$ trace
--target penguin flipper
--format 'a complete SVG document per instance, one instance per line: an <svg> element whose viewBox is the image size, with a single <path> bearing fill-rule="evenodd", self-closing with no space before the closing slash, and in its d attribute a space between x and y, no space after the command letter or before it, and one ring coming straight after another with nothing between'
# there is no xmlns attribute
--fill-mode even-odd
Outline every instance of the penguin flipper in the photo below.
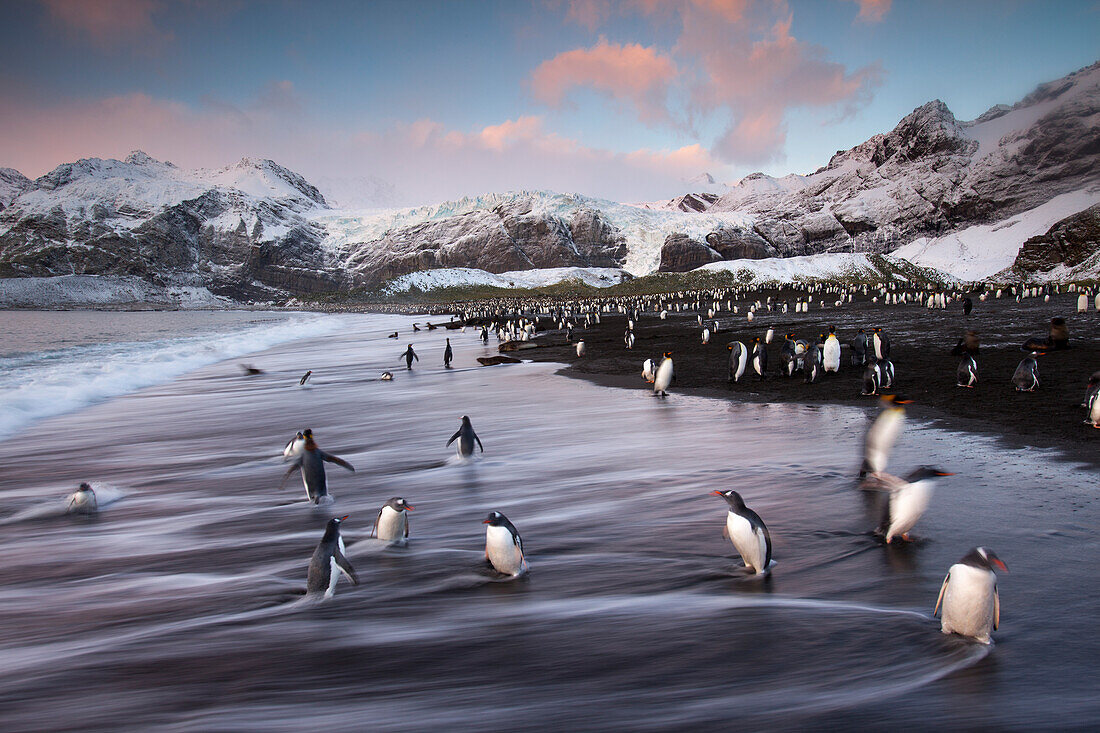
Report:
<svg viewBox="0 0 1100 733"><path fill-rule="evenodd" d="M1000 605L999 600L999 592L995 583L994 588L994 607L993 630L997 630L999 627Z"/></svg>
<svg viewBox="0 0 1100 733"><path fill-rule="evenodd" d="M285 485L287 481L294 472L300 468L300 461L295 461L286 471L279 486L280 490L284 489Z"/></svg>
<svg viewBox="0 0 1100 733"><path fill-rule="evenodd" d="M323 460L329 462L334 463L343 467L352 472L355 471L354 467L346 461L331 454L325 453L321 456Z"/></svg>
<svg viewBox="0 0 1100 733"><path fill-rule="evenodd" d="M404 533L404 537L406 540L409 536L410 521L406 512L405 521Z"/></svg>
<svg viewBox="0 0 1100 733"><path fill-rule="evenodd" d="M380 509L377 515L370 534L369 537L373 538L375 536L382 512L382 509Z"/></svg>
<svg viewBox="0 0 1100 733"><path fill-rule="evenodd" d="M769 531L765 524L761 521L760 527L765 543L765 552L764 567L758 570L758 572L763 572L767 570L771 563L772 559L772 542Z"/></svg>
<svg viewBox="0 0 1100 733"><path fill-rule="evenodd" d="M461 429L451 436L446 445L446 446L450 446L454 441L460 437L461 433Z"/></svg>
<svg viewBox="0 0 1100 733"><path fill-rule="evenodd" d="M484 453L484 449L479 437L474 432L474 436L473 436L477 443L482 453Z"/></svg>
<svg viewBox="0 0 1100 733"><path fill-rule="evenodd" d="M939 612L940 607L946 591L950 577L950 573L949 571L944 580L939 593L933 615L936 616ZM999 601L995 601L995 613L999 614ZM996 627L996 620L995 622L995 629ZM996 592L995 597L996 599Z"/></svg>
<svg viewBox="0 0 1100 733"><path fill-rule="evenodd" d="M334 558L339 568L348 578L353 584L357 585L359 584L359 580L355 571L345 556L337 550L334 554Z"/></svg>

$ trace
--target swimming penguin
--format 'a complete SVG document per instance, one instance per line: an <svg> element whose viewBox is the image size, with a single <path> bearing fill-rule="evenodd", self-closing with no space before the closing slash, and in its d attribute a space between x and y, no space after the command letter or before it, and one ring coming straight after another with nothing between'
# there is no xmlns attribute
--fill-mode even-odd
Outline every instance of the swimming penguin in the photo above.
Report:
<svg viewBox="0 0 1100 733"><path fill-rule="evenodd" d="M413 330L414 332L418 332L422 330L418 327L418 323L414 323L412 324Z"/></svg>
<svg viewBox="0 0 1100 733"><path fill-rule="evenodd" d="M304 432L298 431L285 447L283 452L284 460L290 459L298 455L303 449L305 442Z"/></svg>
<svg viewBox="0 0 1100 733"><path fill-rule="evenodd" d="M284 476L280 490L295 469L300 469L308 500L313 503L320 503L322 497L328 496L327 485L327 479L324 466L324 461L334 463L354 472L354 467L346 461L324 451L317 446L310 429L305 429L303 433L304 441L300 452L294 456L292 464Z"/></svg>
<svg viewBox="0 0 1100 733"><path fill-rule="evenodd" d="M909 532L926 510L933 493L935 478L954 475L932 467L925 466L917 469L904 479L882 472L876 473L872 479L864 484L863 488L885 492L889 495L882 505L881 522L877 532L883 535L888 545L897 537L909 542Z"/></svg>
<svg viewBox="0 0 1100 733"><path fill-rule="evenodd" d="M472 455L475 441L480 448L482 453L484 453L484 448L479 438L473 428L469 417L465 415L461 417L461 424L459 429L448 441L446 445L448 446L458 438L458 456L465 457Z"/></svg>
<svg viewBox="0 0 1100 733"><path fill-rule="evenodd" d="M384 371L379 378L383 381L392 381L394 377L393 376L392 372Z"/></svg>
<svg viewBox="0 0 1100 733"><path fill-rule="evenodd" d="M993 551L983 547L976 547L950 568L941 587L934 611L934 616L942 610L941 630L945 634L956 634L973 639L984 644L991 644L991 631L999 629L1000 604L994 567L1007 572L1007 567Z"/></svg>
<svg viewBox="0 0 1100 733"><path fill-rule="evenodd" d="M485 558L498 572L515 577L528 572L528 566L524 553L522 540L514 525L500 512L492 511L482 523L488 525L486 532Z"/></svg>
<svg viewBox="0 0 1100 733"><path fill-rule="evenodd" d="M862 479L868 475L885 471L890 452L902 429L906 418L905 405L912 403L908 398L898 395L884 395L880 400L883 407L869 427L865 435L863 459L858 477Z"/></svg>
<svg viewBox="0 0 1100 733"><path fill-rule="evenodd" d="M729 351L728 380L735 383L738 382L745 372L749 359L749 354L745 345L738 341L732 341L727 346Z"/></svg>
<svg viewBox="0 0 1100 733"><path fill-rule="evenodd" d="M866 365L868 344L868 339L864 329L859 329L856 335L850 343L851 351L852 349L851 362L853 366L861 366Z"/></svg>
<svg viewBox="0 0 1100 733"><path fill-rule="evenodd" d="M406 512L413 511L414 507L408 504L403 497L393 497L386 502L379 511L372 529L371 536L387 542L405 542L409 535L409 522Z"/></svg>
<svg viewBox="0 0 1100 733"><path fill-rule="evenodd" d="M349 517L342 517L329 519L324 534L311 559L307 576L307 593L324 593L324 598L333 596L341 571L353 584L358 585L359 581L355 571L345 556L344 544L340 532L340 524Z"/></svg>
<svg viewBox="0 0 1100 733"><path fill-rule="evenodd" d="M967 353L960 361L957 368L957 386L962 387L971 388L975 387L978 381L978 366L975 358Z"/></svg>
<svg viewBox="0 0 1100 733"><path fill-rule="evenodd" d="M305 385L308 380L310 379L312 372L311 370L307 370L307 371L301 378L299 382L300 386Z"/></svg>
<svg viewBox="0 0 1100 733"><path fill-rule="evenodd" d="M453 358L453 350L448 337L446 340L446 345L443 357L444 363L445 368L451 368L450 365Z"/></svg>
<svg viewBox="0 0 1100 733"><path fill-rule="evenodd" d="M727 502L729 507L723 532L724 536L728 537L741 556L747 569L757 575L766 573L771 563L772 549L770 534L765 524L755 512L747 507L739 493L733 490L721 491L716 490L711 493L721 497Z"/></svg>
<svg viewBox="0 0 1100 733"><path fill-rule="evenodd" d="M418 355L414 352L412 344L409 344L407 350L400 356L406 360L407 370L411 370L411 367L413 360L419 361Z"/></svg>
<svg viewBox="0 0 1100 733"><path fill-rule="evenodd" d="M582 339L576 343L576 353L577 357L583 357L586 352L586 348L585 343Z"/></svg>
<svg viewBox="0 0 1100 733"><path fill-rule="evenodd" d="M1086 424L1092 425L1094 427L1100 428L1100 371L1093 373L1088 382L1084 404L1087 410Z"/></svg>
<svg viewBox="0 0 1100 733"><path fill-rule="evenodd" d="M655 380L655 375L656 369L652 359L647 359L643 362L642 371L642 379L648 383L653 383Z"/></svg>
<svg viewBox="0 0 1100 733"><path fill-rule="evenodd" d="M671 352L665 352L662 360L657 370L653 384L653 391L656 396L666 397L668 388L673 378L674 374L673 362Z"/></svg>
<svg viewBox="0 0 1100 733"><path fill-rule="evenodd" d="M395 339L399 338L399 332L394 332L387 337L390 338Z"/></svg>
<svg viewBox="0 0 1100 733"><path fill-rule="evenodd" d="M880 327L875 327L873 331L871 339L871 349L875 357L881 360L889 357L890 353L890 342L888 336L884 333Z"/></svg>
<svg viewBox="0 0 1100 733"><path fill-rule="evenodd" d="M752 342L753 346L751 361L753 368L759 379L763 380L767 378L768 357L766 348L759 338L755 337Z"/></svg>
<svg viewBox="0 0 1100 733"><path fill-rule="evenodd" d="M835 334L835 327L830 326L828 335L822 348L822 364L824 372L838 372L841 358L841 346L839 341Z"/></svg>
<svg viewBox="0 0 1100 733"><path fill-rule="evenodd" d="M1012 380L1016 387L1016 391L1024 391L1031 392L1038 388L1039 384L1038 365L1037 359L1039 352L1032 352L1029 356L1024 358L1017 367L1013 375Z"/></svg>
<svg viewBox="0 0 1100 733"><path fill-rule="evenodd" d="M88 483L81 483L76 491L71 494L67 499L67 513L74 514L95 514L98 510L98 502L94 491Z"/></svg>
<svg viewBox="0 0 1100 733"><path fill-rule="evenodd" d="M264 372L260 369L250 365L241 364L240 367L242 371L245 376L251 376L262 375Z"/></svg>

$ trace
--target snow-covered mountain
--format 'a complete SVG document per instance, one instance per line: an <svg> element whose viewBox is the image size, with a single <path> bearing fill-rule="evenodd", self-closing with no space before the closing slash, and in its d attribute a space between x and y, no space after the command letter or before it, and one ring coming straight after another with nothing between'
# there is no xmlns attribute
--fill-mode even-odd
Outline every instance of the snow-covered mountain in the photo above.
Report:
<svg viewBox="0 0 1100 733"><path fill-rule="evenodd" d="M12 169L0 169L0 278L106 277L131 293L144 292L133 279L196 303L214 297L269 300L297 294L377 288L392 280L427 270L461 271L486 283L497 280L467 272L508 273L504 281L531 282L588 271L592 283L612 283L611 269L637 276L658 271L684 271L715 263L831 253L891 253L963 278L1088 276L1099 262L1093 215L1080 214L1100 202L1100 63L1043 86L1011 107L999 104L972 122L959 122L941 101L929 102L902 119L895 129L833 156L826 166L811 174L773 177L755 173L728 187L705 175L695 191L662 203L624 204L572 194L532 191L492 194L408 209L361 208L348 203L355 191L383 199L393 191L370 177L348 183L337 209L304 177L271 161L246 159L221 169L185 170L135 151L124 160L85 159L61 166L32 182ZM455 280L449 276L403 279L413 285ZM531 280L514 276L515 271L552 270ZM52 292L45 282L15 291Z"/></svg>

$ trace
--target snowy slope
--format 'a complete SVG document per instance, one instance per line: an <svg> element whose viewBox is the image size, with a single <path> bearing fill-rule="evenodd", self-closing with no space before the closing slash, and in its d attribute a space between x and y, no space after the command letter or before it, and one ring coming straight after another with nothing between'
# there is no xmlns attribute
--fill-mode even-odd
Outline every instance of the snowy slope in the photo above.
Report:
<svg viewBox="0 0 1100 733"><path fill-rule="evenodd" d="M391 281L385 289L386 293L400 293L415 288L423 291L462 286L487 286L505 288L532 289L569 281L578 281L586 285L598 287L609 287L631 278L621 270L612 268L552 268L507 272L496 274L474 268L444 268L407 274Z"/></svg>
<svg viewBox="0 0 1100 733"><path fill-rule="evenodd" d="M163 288L157 287L138 277L124 277L81 275L69 275L56 277L0 278L0 308L36 308L157 305L178 308L206 308L231 306L232 301L215 296L207 288L182 286Z"/></svg>
<svg viewBox="0 0 1100 733"><path fill-rule="evenodd" d="M720 271L733 273L740 281L746 283L787 283L834 280L852 278L871 280L882 278L885 273L871 261L870 255L863 253L823 253L823 254L782 258L770 258L755 260L734 260L710 263L694 271Z"/></svg>

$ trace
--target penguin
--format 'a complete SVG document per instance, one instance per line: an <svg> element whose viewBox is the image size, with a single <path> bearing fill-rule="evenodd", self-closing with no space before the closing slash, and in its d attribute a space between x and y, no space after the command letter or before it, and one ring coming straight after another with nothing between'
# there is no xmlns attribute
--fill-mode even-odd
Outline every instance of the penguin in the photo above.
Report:
<svg viewBox="0 0 1100 733"><path fill-rule="evenodd" d="M878 362L879 373L880 377L880 388L885 389L890 389L894 387L895 375L894 365L890 359L883 359Z"/></svg>
<svg viewBox="0 0 1100 733"><path fill-rule="evenodd" d="M625 345L628 350L632 350L635 342L635 335L633 331L628 329L624 335L624 341Z"/></svg>
<svg viewBox="0 0 1100 733"><path fill-rule="evenodd" d="M529 569L524 553L522 540L514 525L500 512L492 511L483 522L486 526L485 560L500 573L515 577L525 574Z"/></svg>
<svg viewBox="0 0 1100 733"><path fill-rule="evenodd" d="M730 352L729 356L728 373L728 381L737 383L744 374L749 360L749 356L748 351L744 344L738 341L733 341L726 346Z"/></svg>
<svg viewBox="0 0 1100 733"><path fill-rule="evenodd" d="M263 370L250 365L241 364L240 367L242 371L245 376L255 376L264 374Z"/></svg>
<svg viewBox="0 0 1100 733"><path fill-rule="evenodd" d="M1089 300L1087 293L1083 292L1078 296L1077 303L1077 313L1087 313Z"/></svg>
<svg viewBox="0 0 1100 733"><path fill-rule="evenodd" d="M703 345L709 344L710 336L711 336L711 332L709 328L703 328L701 335L701 340Z"/></svg>
<svg viewBox="0 0 1100 733"><path fill-rule="evenodd" d="M909 532L926 510L933 492L935 478L954 475L937 468L925 466L913 471L904 479L882 472L875 473L872 479L864 484L863 488L885 492L889 495L882 504L882 517L877 533L883 535L886 543L891 543L896 537L909 542Z"/></svg>
<svg viewBox="0 0 1100 733"><path fill-rule="evenodd" d="M822 349L822 364L824 372L829 373L835 373L839 371L841 356L841 345L835 333L835 327L830 326L828 335Z"/></svg>
<svg viewBox="0 0 1100 733"><path fill-rule="evenodd" d="M411 366L414 360L419 361L418 355L414 352L412 344L409 344L407 350L400 356L406 360L407 370L411 370ZM428 324L430 329L432 327Z"/></svg>
<svg viewBox="0 0 1100 733"><path fill-rule="evenodd" d="M413 511L414 507L408 504L403 497L393 497L384 504L379 511L372 529L371 536L387 542L406 542L409 536L409 522L406 512Z"/></svg>
<svg viewBox="0 0 1100 733"><path fill-rule="evenodd" d="M481 330L480 337L484 345L488 343L489 335L487 327L483 326Z"/></svg>
<svg viewBox="0 0 1100 733"><path fill-rule="evenodd" d="M766 330L765 339L765 344L771 344L774 338L774 328L770 328Z"/></svg>
<svg viewBox="0 0 1100 733"><path fill-rule="evenodd" d="M912 401L903 396L890 394L880 398L883 408L868 428L864 441L864 456L858 478L863 479L868 475L885 471L890 452L902 429L906 418L905 406Z"/></svg>
<svg viewBox="0 0 1100 733"><path fill-rule="evenodd" d="M987 645L991 643L991 632L999 628L1000 604L994 567L1007 572L1008 568L993 551L983 547L975 547L957 563L950 567L941 587L934 611L934 615L938 614L942 605L941 629L944 634L956 634L973 639Z"/></svg>
<svg viewBox="0 0 1100 733"><path fill-rule="evenodd" d="M792 377L796 367L796 357L797 347L794 338L794 333L787 333L780 350L780 357L783 364L783 370L786 377Z"/></svg>
<svg viewBox="0 0 1100 733"><path fill-rule="evenodd" d="M655 396L667 397L667 390L670 385L674 375L674 367L671 352L665 352L662 360L657 370L653 384L653 391Z"/></svg>
<svg viewBox="0 0 1100 733"><path fill-rule="evenodd" d="M479 437L478 437L473 428L469 417L465 415L461 417L461 424L459 429L448 441L446 445L448 446L457 439L459 441L457 449L459 457L466 457L472 455L475 441L480 448L482 453L484 453L484 449Z"/></svg>
<svg viewBox="0 0 1100 733"><path fill-rule="evenodd" d="M753 346L751 361L754 370L760 380L766 379L767 375L768 357L766 348L759 338L755 337L752 342Z"/></svg>
<svg viewBox="0 0 1100 733"><path fill-rule="evenodd" d="M67 513L72 514L83 514L87 515L94 514L98 511L98 502L94 491L88 483L81 483L75 492L74 492L67 497Z"/></svg>
<svg viewBox="0 0 1100 733"><path fill-rule="evenodd" d="M328 494L327 487L327 479L324 466L324 461L334 463L354 472L354 467L346 461L324 451L317 446L310 429L305 429L302 434L304 441L300 451L294 457L293 462L283 478L280 489L285 485L286 481L295 470L300 470L307 496L310 502L317 504Z"/></svg>
<svg viewBox="0 0 1100 733"><path fill-rule="evenodd" d="M723 498L729 506L723 535L728 537L741 556L746 568L757 576L765 574L770 567L772 555L772 543L768 529L757 513L747 507L739 493L733 490L722 491L714 490L712 494Z"/></svg>
<svg viewBox="0 0 1100 733"><path fill-rule="evenodd" d="M1020 363L1013 374L1012 380L1015 385L1018 392L1024 391L1031 392L1038 388L1039 384L1038 364L1037 359L1039 352L1032 352L1029 356L1025 357Z"/></svg>
<svg viewBox="0 0 1100 733"><path fill-rule="evenodd" d="M397 339L399 338L399 332L394 332L388 336L388 338Z"/></svg>
<svg viewBox="0 0 1100 733"><path fill-rule="evenodd" d="M301 378L299 384L301 386L305 385L308 380L310 379L312 372L311 370L307 370L307 371Z"/></svg>
<svg viewBox="0 0 1100 733"><path fill-rule="evenodd" d="M421 330L418 325L418 323L413 323L412 325L414 333L415 332L420 332Z"/></svg>
<svg viewBox="0 0 1100 733"><path fill-rule="evenodd" d="M446 338L446 345L443 357L444 365L445 368L451 368L450 364L453 359L453 350L449 338Z"/></svg>
<svg viewBox="0 0 1100 733"><path fill-rule="evenodd" d="M298 431L286 445L283 452L284 462L288 459L292 458L300 453L304 445L305 441L304 435L302 431Z"/></svg>
<svg viewBox="0 0 1100 733"><path fill-rule="evenodd" d="M577 357L583 357L586 352L586 346L584 341L581 340L576 343L576 353Z"/></svg>
<svg viewBox="0 0 1100 733"><path fill-rule="evenodd" d="M348 518L346 514L344 517L330 519L326 526L324 534L311 559L307 576L307 593L324 593L325 599L333 596L341 571L355 585L360 584L357 575L345 555L344 543L340 533L340 524Z"/></svg>
<svg viewBox="0 0 1100 733"><path fill-rule="evenodd" d="M871 340L872 351L875 357L881 360L889 358L890 352L890 342L888 337L879 326L873 329Z"/></svg>
<svg viewBox="0 0 1100 733"><path fill-rule="evenodd" d="M645 382L652 384L655 380L655 373L656 369L652 359L647 359L643 362L642 371L642 377Z"/></svg>
<svg viewBox="0 0 1100 733"><path fill-rule="evenodd" d="M815 383L822 373L823 359L823 348L826 338L824 334L820 334L820 343L816 344L808 345L805 353L803 357L803 366L804 382L807 384Z"/></svg>
<svg viewBox="0 0 1100 733"><path fill-rule="evenodd" d="M394 377L393 376L392 372L384 371L380 378L383 381L392 381Z"/></svg>
<svg viewBox="0 0 1100 733"><path fill-rule="evenodd" d="M880 366L877 359L872 355L867 361L862 377L862 382L863 386L862 395L869 396L877 395L881 386L882 374Z"/></svg>
<svg viewBox="0 0 1100 733"><path fill-rule="evenodd" d="M964 314L965 316L969 316L973 309L973 303L972 299L968 297L964 297L962 303Z"/></svg>
<svg viewBox="0 0 1100 733"><path fill-rule="evenodd" d="M963 356L958 365L956 374L958 387L974 388L978 382L978 366L975 358L968 354Z"/></svg>
<svg viewBox="0 0 1100 733"><path fill-rule="evenodd" d="M868 339L864 329L859 329L856 335L850 343L851 351L852 349L851 362L853 366L862 366L866 364L868 344Z"/></svg>
<svg viewBox="0 0 1100 733"><path fill-rule="evenodd" d="M1088 411L1085 423L1100 429L1100 370L1092 374L1088 383L1084 405Z"/></svg>

